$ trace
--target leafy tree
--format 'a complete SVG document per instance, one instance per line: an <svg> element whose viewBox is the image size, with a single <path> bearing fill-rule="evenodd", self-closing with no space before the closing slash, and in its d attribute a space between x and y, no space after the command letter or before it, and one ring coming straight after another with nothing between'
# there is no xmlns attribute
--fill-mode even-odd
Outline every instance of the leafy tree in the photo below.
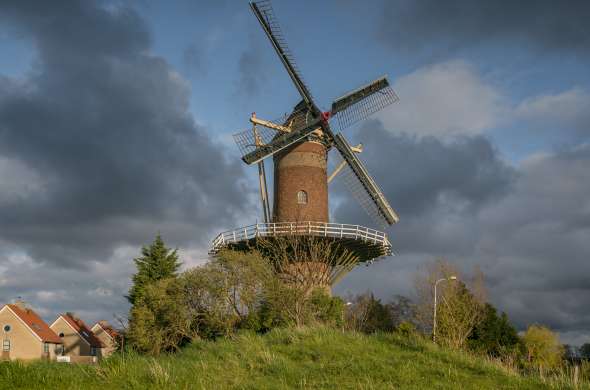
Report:
<svg viewBox="0 0 590 390"><path fill-rule="evenodd" d="M438 259L426 267L416 275L415 284L418 299L416 307L416 317L420 330L425 332L433 328L434 296L434 285L441 279L446 280L438 284L437 293L437 328L436 341L454 348L463 348L474 327L482 320L484 312L485 290L481 271L475 270L473 279L469 280L461 276L457 268L449 262L443 259ZM455 276L458 280L453 280L450 276Z"/></svg>
<svg viewBox="0 0 590 390"><path fill-rule="evenodd" d="M136 350L158 356L161 352L178 350L182 344L195 338L197 334L192 325L193 321L186 306L182 286L179 280L174 278L160 280L146 285L142 290L142 294L138 296L130 312L131 316L127 336L129 342Z"/></svg>
<svg viewBox="0 0 590 390"><path fill-rule="evenodd" d="M483 320L475 326L468 339L468 343L471 349L482 352L495 357L499 357L515 351L519 343L519 339L516 328L510 322L505 312L499 316L495 307L488 303L485 304Z"/></svg>
<svg viewBox="0 0 590 390"><path fill-rule="evenodd" d="M523 340L526 353L526 358L529 366L534 367L539 369L542 374L545 369L557 368L560 365L563 354L563 347L559 340L558 335L545 326L537 325L531 325L527 330L523 336Z"/></svg>
<svg viewBox="0 0 590 390"><path fill-rule="evenodd" d="M394 327L392 313L389 307L381 302L381 300L375 298L373 294L366 293L350 299L350 303L347 307L346 320L348 328L367 333L373 333L377 331L392 331Z"/></svg>
<svg viewBox="0 0 590 390"><path fill-rule="evenodd" d="M269 263L256 252L243 252L226 250L220 253L208 263L202 266L193 268L183 273L180 278L182 282L185 295L185 302L199 332L204 337L213 338L230 334L238 327L242 326L256 329L260 328L258 314L267 296L271 285L276 282L276 277Z"/></svg>
<svg viewBox="0 0 590 390"><path fill-rule="evenodd" d="M176 277L178 270L181 265L179 261L177 250L172 250L166 246L161 236L158 234L153 242L150 246L144 246L141 251L142 256L134 259L137 269L137 273L132 276L133 284L127 297L129 301L133 306L143 293L147 285L160 280Z"/></svg>
<svg viewBox="0 0 590 390"><path fill-rule="evenodd" d="M398 326L403 323L411 323L415 321L416 313L416 305L407 297L401 295L397 295L386 305L390 312L394 328Z"/></svg>
<svg viewBox="0 0 590 390"><path fill-rule="evenodd" d="M584 343L579 349L580 356L585 359L590 359L590 343Z"/></svg>

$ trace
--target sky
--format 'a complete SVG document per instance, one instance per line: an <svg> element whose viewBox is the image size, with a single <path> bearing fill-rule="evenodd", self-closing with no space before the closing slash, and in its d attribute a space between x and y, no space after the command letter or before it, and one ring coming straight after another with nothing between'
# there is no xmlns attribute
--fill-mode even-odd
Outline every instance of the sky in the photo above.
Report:
<svg viewBox="0 0 590 390"><path fill-rule="evenodd" d="M206 262L209 242L220 232L262 220L255 169L242 163L231 135L247 128L251 112L271 120L291 110L299 96L245 1L56 1L4 0L0 2L0 282L0 303L23 297L49 322L60 312L73 311L88 322L127 315L126 295L134 268L133 259L159 232L170 246L178 248L185 269ZM398 294L412 296L414 275L427 263L442 257L456 265L465 279L478 267L485 275L489 300L522 330L532 323L545 324L560 333L562 341L576 345L590 341L590 93L590 2L518 1L425 0L272 2L282 29L307 84L320 107L327 108L336 97L386 73L401 100L344 133L351 143L365 144L361 157L402 220L388 230L396 255L356 269L333 289L340 296L371 291L386 301ZM374 227L372 222L336 181L331 190L331 221Z"/></svg>

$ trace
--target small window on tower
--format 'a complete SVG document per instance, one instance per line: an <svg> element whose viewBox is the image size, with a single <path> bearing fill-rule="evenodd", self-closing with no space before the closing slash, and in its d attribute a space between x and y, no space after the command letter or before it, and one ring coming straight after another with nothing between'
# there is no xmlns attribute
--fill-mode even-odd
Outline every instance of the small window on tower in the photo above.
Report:
<svg viewBox="0 0 590 390"><path fill-rule="evenodd" d="M298 204L307 204L308 202L308 197L307 192L306 192L302 190L297 193L297 200Z"/></svg>

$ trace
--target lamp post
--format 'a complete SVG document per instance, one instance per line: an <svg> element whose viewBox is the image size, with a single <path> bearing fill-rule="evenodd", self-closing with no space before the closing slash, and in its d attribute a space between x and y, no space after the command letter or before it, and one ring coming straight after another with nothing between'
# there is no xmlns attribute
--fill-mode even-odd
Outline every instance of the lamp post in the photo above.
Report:
<svg viewBox="0 0 590 390"><path fill-rule="evenodd" d="M440 282L444 281L453 280L457 280L457 277L453 275L448 278L442 278L436 281L434 285L434 303L433 324L433 342L436 342L436 330L437 302L437 286Z"/></svg>

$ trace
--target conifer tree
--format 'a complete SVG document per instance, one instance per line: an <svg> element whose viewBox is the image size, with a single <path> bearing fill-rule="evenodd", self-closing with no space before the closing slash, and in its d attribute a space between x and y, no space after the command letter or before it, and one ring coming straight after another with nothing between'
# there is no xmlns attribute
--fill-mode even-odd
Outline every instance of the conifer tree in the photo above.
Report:
<svg viewBox="0 0 590 390"><path fill-rule="evenodd" d="M127 297L128 301L133 305L143 293L146 286L160 280L176 277L181 264L179 261L177 250L172 250L166 246L159 233L153 242L150 246L143 246L141 252L142 256L134 259L137 269L137 273L132 276L133 284Z"/></svg>

